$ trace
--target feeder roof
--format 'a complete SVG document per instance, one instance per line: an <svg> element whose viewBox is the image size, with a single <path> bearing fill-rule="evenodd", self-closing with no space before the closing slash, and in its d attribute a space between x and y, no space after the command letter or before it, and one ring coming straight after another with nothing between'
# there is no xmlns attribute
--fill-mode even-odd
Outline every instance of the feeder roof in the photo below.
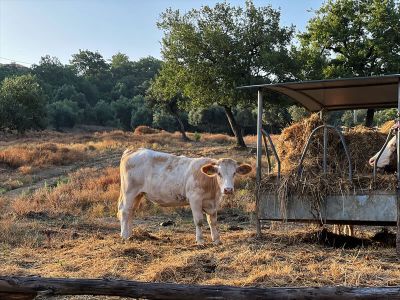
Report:
<svg viewBox="0 0 400 300"><path fill-rule="evenodd" d="M272 90L285 95L302 105L310 111L314 112L322 109L331 110L359 109L366 108L389 108L398 106L400 90L400 74L368 77L347 78L296 82L289 82L270 84L263 84L238 87L242 89Z"/></svg>

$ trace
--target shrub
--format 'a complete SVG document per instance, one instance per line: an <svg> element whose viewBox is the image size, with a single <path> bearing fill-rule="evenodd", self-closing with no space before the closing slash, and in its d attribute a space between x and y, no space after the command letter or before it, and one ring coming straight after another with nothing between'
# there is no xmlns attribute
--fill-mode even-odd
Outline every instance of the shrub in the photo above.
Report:
<svg viewBox="0 0 400 300"><path fill-rule="evenodd" d="M197 132L195 132L193 137L195 141L199 141L201 138L201 134L200 134Z"/></svg>
<svg viewBox="0 0 400 300"><path fill-rule="evenodd" d="M50 124L57 130L64 127L72 128L79 120L83 112L84 111L80 110L77 103L70 100L62 100L64 101L59 101L52 103L47 106L48 115Z"/></svg>
<svg viewBox="0 0 400 300"><path fill-rule="evenodd" d="M200 108L194 109L189 112L189 124L197 127L200 131L213 133L218 132L222 132L226 133L230 132L230 128L223 108L215 105L205 109Z"/></svg>
<svg viewBox="0 0 400 300"><path fill-rule="evenodd" d="M125 130L130 130L131 128L131 123L132 111L134 107L132 100L125 97L120 97L119 99L114 102L112 102L111 106L116 119L118 119L122 128Z"/></svg>
<svg viewBox="0 0 400 300"><path fill-rule="evenodd" d="M140 107L140 108L132 110L131 123L131 127L134 128L141 125L151 126L153 121L153 115L152 111L145 106Z"/></svg>
<svg viewBox="0 0 400 300"><path fill-rule="evenodd" d="M110 125L114 120L114 115L110 104L109 104L103 100L100 100L95 106L94 108L97 124L105 126L106 125Z"/></svg>
<svg viewBox="0 0 400 300"><path fill-rule="evenodd" d="M177 128L177 123L174 117L167 113L163 110L158 110L154 112L153 117L153 121L152 125L156 128L160 128L170 132L174 132Z"/></svg>
<svg viewBox="0 0 400 300"><path fill-rule="evenodd" d="M44 129L46 125L46 114L44 98L41 87L40 87L36 77L30 74L20 76L10 77L3 80L0 87L0 128L16 129L20 132L23 132L28 129Z"/></svg>

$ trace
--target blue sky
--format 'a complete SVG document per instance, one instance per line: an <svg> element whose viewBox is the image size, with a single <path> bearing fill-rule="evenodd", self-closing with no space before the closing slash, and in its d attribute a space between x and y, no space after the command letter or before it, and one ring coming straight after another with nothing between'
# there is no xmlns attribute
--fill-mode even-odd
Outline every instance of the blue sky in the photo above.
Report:
<svg viewBox="0 0 400 300"><path fill-rule="evenodd" d="M201 0L197 1L193 0L87 0L0 0L0 63L9 63L9 59L28 66L39 61L40 57L47 54L58 57L62 63L68 63L72 54L77 53L79 49L97 50L107 59L117 52L126 53L133 61L149 55L160 58L160 41L163 33L155 27L160 13L169 7L185 11L205 5L212 6L219 1ZM298 30L304 30L308 19L313 16L312 10L318 9L324 0L254 0L255 5L260 6L271 4L273 8L281 8L281 25L295 25ZM228 2L235 5L244 5L244 1L234 0Z"/></svg>

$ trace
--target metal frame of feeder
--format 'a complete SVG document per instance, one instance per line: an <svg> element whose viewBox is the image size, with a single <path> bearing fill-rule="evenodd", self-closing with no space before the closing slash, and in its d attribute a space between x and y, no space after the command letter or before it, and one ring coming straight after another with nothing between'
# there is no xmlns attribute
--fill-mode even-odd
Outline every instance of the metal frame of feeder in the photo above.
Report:
<svg viewBox="0 0 400 300"><path fill-rule="evenodd" d="M257 221L256 223L257 235L261 235L261 227L259 215L260 201L260 187L262 176L262 154L263 140L265 145L268 162L268 173L271 173L271 165L266 138L267 137L278 165L278 181L280 176L280 161L272 141L269 135L262 127L263 103L263 90L271 90L286 95L304 106L311 111L315 111L325 109L329 110L394 107L397 103L397 114L396 127L391 129L384 145L379 152L373 168L373 176L375 181L376 173L377 163L389 141L394 129L396 132L397 168L397 186L396 190L397 224L396 251L398 256L400 256L400 128L400 74L382 76L328 80L257 85L240 87L241 89L252 88L257 88L258 92L257 139L256 182L257 187L256 194L256 205ZM299 171L302 172L302 163L307 152L311 140L316 131L323 129L324 133L323 168L325 174L327 171L327 133L328 129L333 129L339 136L346 154L349 166L349 179L352 180L352 172L351 159L342 133L335 127L331 125L325 124L314 129L308 139L300 160ZM339 102L335 103L335 96L340 95L341 89L345 90ZM378 96L381 92L380 88L382 88L382 100ZM321 94L315 93L315 90L322 90ZM351 98L346 103L346 95ZM361 90L364 95L357 95ZM395 92L393 86L397 87ZM365 101L359 99L364 97ZM396 93L396 99L393 98ZM354 90L348 91L353 88Z"/></svg>

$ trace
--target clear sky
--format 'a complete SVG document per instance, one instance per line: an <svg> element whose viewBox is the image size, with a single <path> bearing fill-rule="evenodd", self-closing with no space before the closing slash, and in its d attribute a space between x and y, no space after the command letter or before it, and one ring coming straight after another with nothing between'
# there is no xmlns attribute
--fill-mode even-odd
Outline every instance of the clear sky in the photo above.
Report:
<svg viewBox="0 0 400 300"><path fill-rule="evenodd" d="M163 33L155 27L160 14L168 7L185 11L205 5L212 6L219 1L203 0L61 0L0 0L0 63L7 63L11 60L28 66L39 61L41 56L48 54L59 58L62 63L68 63L72 54L77 53L79 49L87 49L93 51L99 51L105 59L110 59L113 54L120 52L127 54L133 61L150 55L160 59L160 41ZM281 25L295 25L297 30L304 31L308 19L313 16L312 10L318 9L324 0L254 0L255 5L259 6L268 5L281 10ZM228 3L236 5L244 5L245 0L232 0Z"/></svg>

